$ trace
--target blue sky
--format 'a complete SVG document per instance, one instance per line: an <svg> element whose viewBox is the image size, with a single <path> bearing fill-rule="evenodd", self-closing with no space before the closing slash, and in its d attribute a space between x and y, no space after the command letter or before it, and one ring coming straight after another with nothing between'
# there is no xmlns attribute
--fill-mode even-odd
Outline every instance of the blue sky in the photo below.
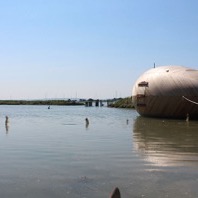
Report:
<svg viewBox="0 0 198 198"><path fill-rule="evenodd" d="M69 98L73 97L88 98L104 98L123 97L130 96L134 82L142 73L152 67L155 61L156 66L163 65L181 65L198 69L198 1L194 0L75 0L0 0L0 99L29 99L52 98Z"/></svg>

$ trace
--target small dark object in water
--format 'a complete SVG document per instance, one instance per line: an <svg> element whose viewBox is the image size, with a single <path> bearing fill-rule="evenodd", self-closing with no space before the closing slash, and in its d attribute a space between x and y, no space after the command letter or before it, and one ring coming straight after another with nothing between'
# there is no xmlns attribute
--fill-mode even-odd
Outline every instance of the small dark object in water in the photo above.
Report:
<svg viewBox="0 0 198 198"><path fill-rule="evenodd" d="M87 126L89 123L89 122L88 118L85 119Z"/></svg>
<svg viewBox="0 0 198 198"><path fill-rule="evenodd" d="M86 124L86 128L88 128L89 122L88 118L85 119Z"/></svg>
<svg viewBox="0 0 198 198"><path fill-rule="evenodd" d="M6 118L5 123L6 133L8 133L9 129L9 119L7 115Z"/></svg>
<svg viewBox="0 0 198 198"><path fill-rule="evenodd" d="M9 121L8 115L7 117L6 115L5 125L8 125Z"/></svg>
<svg viewBox="0 0 198 198"><path fill-rule="evenodd" d="M50 106L48 106L48 109L50 109Z"/></svg>
<svg viewBox="0 0 198 198"><path fill-rule="evenodd" d="M110 198L121 198L121 195L119 190L117 186L112 192L110 196Z"/></svg>

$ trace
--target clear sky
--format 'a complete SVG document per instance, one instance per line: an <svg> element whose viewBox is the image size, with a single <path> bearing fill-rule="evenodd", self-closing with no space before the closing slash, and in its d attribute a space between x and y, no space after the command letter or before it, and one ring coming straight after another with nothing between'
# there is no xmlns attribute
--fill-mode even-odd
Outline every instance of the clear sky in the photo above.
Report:
<svg viewBox="0 0 198 198"><path fill-rule="evenodd" d="M104 98L123 97L130 96L134 82L142 73L152 67L155 61L156 66L163 65L181 65L198 69L198 0L162 0L0 0L0 99L31 99L54 98L72 98L76 97L85 98Z"/></svg>

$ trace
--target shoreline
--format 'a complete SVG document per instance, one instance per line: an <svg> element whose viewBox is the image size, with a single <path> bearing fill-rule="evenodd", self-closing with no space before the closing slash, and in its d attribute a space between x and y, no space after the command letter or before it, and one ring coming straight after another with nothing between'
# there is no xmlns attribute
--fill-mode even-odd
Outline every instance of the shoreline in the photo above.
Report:
<svg viewBox="0 0 198 198"><path fill-rule="evenodd" d="M84 105L84 103L83 102L79 102L70 100L0 100L0 105L58 105L67 106L71 105L75 106L80 105Z"/></svg>

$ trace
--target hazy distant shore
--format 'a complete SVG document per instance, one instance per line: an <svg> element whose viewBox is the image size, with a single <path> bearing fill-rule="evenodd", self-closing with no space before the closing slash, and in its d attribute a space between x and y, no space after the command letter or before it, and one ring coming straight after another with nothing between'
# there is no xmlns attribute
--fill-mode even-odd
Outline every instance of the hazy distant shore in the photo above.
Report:
<svg viewBox="0 0 198 198"><path fill-rule="evenodd" d="M70 100L0 100L0 105L84 105L84 103L83 102L79 102Z"/></svg>
<svg viewBox="0 0 198 198"><path fill-rule="evenodd" d="M84 104L88 101L94 102L93 101L92 99L82 101L67 99L69 100L58 100L52 99L50 100L0 100L0 105L49 105L47 106L54 105L71 106L86 105ZM108 107L121 108L134 108L131 97L126 97L128 98L122 98L118 99L114 102L111 103L111 102L107 105ZM111 101L110 99L109 101ZM95 105L94 103L93 105Z"/></svg>

